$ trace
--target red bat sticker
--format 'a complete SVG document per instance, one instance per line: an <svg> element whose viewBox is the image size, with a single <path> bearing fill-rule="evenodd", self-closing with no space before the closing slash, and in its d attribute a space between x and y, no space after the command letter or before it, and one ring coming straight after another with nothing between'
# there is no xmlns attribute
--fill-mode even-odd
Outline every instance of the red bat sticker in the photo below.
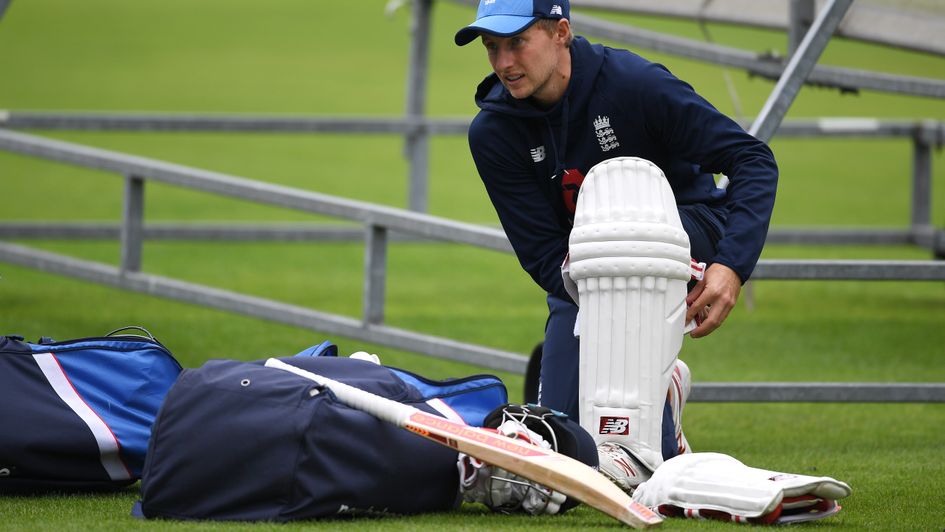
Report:
<svg viewBox="0 0 945 532"><path fill-rule="evenodd" d="M548 456L549 452L529 444L520 444L478 428L471 427L442 418L421 412L416 412L409 417L406 428L421 435L448 442L451 447L456 447L456 442L440 434L433 434L430 430L435 430L441 433L446 432L459 438L470 439L497 449L502 449L524 457Z"/></svg>

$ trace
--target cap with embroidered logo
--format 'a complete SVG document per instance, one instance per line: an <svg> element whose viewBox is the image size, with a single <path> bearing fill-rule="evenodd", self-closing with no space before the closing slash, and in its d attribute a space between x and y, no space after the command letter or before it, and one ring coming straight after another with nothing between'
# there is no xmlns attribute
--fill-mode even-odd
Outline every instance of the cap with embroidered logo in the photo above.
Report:
<svg viewBox="0 0 945 532"><path fill-rule="evenodd" d="M481 33L485 33L502 37L506 37L521 33L541 18L552 19L569 18L569 0L480 0L476 20L456 33L454 40L457 45L462 46L474 41Z"/></svg>

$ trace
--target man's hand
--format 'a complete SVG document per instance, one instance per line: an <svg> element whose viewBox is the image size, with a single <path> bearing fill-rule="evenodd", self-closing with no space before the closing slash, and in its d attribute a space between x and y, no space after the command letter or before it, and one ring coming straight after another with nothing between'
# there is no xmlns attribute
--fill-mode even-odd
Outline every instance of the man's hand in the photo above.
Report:
<svg viewBox="0 0 945 532"><path fill-rule="evenodd" d="M698 315L702 316L701 324L689 333L692 338L698 338L708 335L720 326L735 305L741 288L741 279L732 269L722 264L715 263L706 270L704 276L688 294L686 300L688 306L686 318L687 323Z"/></svg>

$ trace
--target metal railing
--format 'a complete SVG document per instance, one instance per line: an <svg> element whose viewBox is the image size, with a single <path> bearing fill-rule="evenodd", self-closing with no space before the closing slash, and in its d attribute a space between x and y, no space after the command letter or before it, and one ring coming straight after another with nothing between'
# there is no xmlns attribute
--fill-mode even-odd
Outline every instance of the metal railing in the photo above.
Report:
<svg viewBox="0 0 945 532"><path fill-rule="evenodd" d="M933 250L936 256L945 257L945 231L934 226L932 218L932 188L933 150L945 146L945 122L930 120L894 120L870 118L821 118L783 121L776 133L778 138L908 138L912 144L911 179L911 201L909 225L903 228L806 228L773 227L768 238L769 243L844 244L913 244ZM0 111L0 127L15 129L63 130L231 132L377 134L411 135L418 132L424 135L467 135L469 118L442 118L285 116L204 114L162 114L41 111ZM361 227L322 226L315 224L202 224L169 224L145 225L145 237L150 239L313 240L341 240L362 239ZM0 238L115 238L120 232L119 225L103 223L71 223L65 224L0 222ZM417 235L395 233L395 238L417 238ZM752 123L742 123L743 127L750 130ZM412 173L425 176L426 169ZM426 190L426 185L413 185Z"/></svg>
<svg viewBox="0 0 945 532"><path fill-rule="evenodd" d="M813 20L814 0L726 0L722 2L711 2L687 0L572 0L572 7L581 9L588 8L628 13L678 18L716 23L731 24L770 29L792 31L792 12L799 3L809 19ZM945 16L921 10L911 10L901 7L873 5L867 2L856 2L835 33L836 36L927 53L945 55Z"/></svg>
<svg viewBox="0 0 945 532"><path fill-rule="evenodd" d="M436 217L430 215L321 194L66 142L0 129L0 149L40 158L125 175L123 214L120 231L121 261L118 267L80 260L9 243L0 243L0 260L14 264L177 300L199 304L411 351L506 371L524 373L526 361L521 355L390 327L383 324L388 232L396 231L424 238L454 242L510 253L511 247L503 231ZM363 316L361 320L306 309L273 301L146 274L140 271L144 235L143 212L145 185L150 180L214 194L353 221L363 225L366 243Z"/></svg>
<svg viewBox="0 0 945 532"><path fill-rule="evenodd" d="M528 361L518 354L391 327L384 324L384 309L387 247L391 230L426 238L459 243L507 253L513 251L502 230L450 220L416 212L371 204L100 149L23 133L0 129L0 150L124 175L126 183L121 231L121 259L119 267L83 260L0 241L0 260L25 267L279 322L498 370L524 373ZM274 301L140 272L144 236L143 207L146 181L154 181L235 198L363 223L365 243L364 295L361 319L326 313ZM945 261L922 261L761 260L753 277L760 279L891 279L924 280L945 280ZM945 401L945 384L902 389L901 385L889 388L891 401ZM755 400L783 400L783 392L772 392L763 386L754 388ZM710 384L696 387L696 400L721 400ZM856 396L830 395L837 401ZM831 390L843 384L830 384ZM740 391L738 397L750 392Z"/></svg>

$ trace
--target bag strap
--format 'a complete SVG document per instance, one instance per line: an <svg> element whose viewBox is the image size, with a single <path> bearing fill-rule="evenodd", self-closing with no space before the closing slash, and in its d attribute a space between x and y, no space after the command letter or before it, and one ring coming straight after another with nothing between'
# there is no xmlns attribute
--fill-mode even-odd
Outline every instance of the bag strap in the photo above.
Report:
<svg viewBox="0 0 945 532"><path fill-rule="evenodd" d="M153 341L157 342L156 338L146 329L144 327L133 325L127 326L116 329L110 332L105 335L106 337L117 336L131 336L145 338L149 339ZM144 334L127 334L115 335L122 331L127 331L131 330L143 332Z"/></svg>

